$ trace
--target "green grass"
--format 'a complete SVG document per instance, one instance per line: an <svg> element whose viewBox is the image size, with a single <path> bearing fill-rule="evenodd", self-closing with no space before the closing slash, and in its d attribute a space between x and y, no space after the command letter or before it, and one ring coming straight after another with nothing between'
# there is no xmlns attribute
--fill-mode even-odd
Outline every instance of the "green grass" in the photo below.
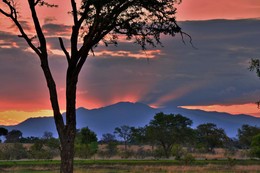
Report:
<svg viewBox="0 0 260 173"><path fill-rule="evenodd" d="M191 165L185 165L183 161L169 160L75 160L75 173L141 173L145 172L150 173L194 173L198 172L205 173L234 173L232 172L241 173L260 173L259 168L260 164L260 160L231 160L211 160L198 160L194 161ZM0 173L59 173L60 160L23 160L21 161L0 161ZM233 170L234 167L236 171Z"/></svg>
<svg viewBox="0 0 260 173"><path fill-rule="evenodd" d="M175 165L184 165L186 164L182 161L172 160L125 160L121 159L123 160L75 160L73 165L78 166L99 165L103 165L107 166L112 165L126 165L133 166L138 165L136 166L143 165L162 165L166 166ZM59 160L23 160L19 161L0 161L0 168L12 167L16 167L37 166L41 166L45 167L52 166L59 166L60 162ZM196 166L212 164L217 165L228 165L232 164L239 165L260 165L260 161L258 160L196 160L191 163L191 165L196 165Z"/></svg>

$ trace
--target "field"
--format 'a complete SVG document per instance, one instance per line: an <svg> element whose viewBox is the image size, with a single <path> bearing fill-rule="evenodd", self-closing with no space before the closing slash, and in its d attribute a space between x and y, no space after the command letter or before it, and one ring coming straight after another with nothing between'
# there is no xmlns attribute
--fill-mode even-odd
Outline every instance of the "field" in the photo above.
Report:
<svg viewBox="0 0 260 173"><path fill-rule="evenodd" d="M197 172L218 173L226 172L245 173L260 173L260 160L197 160L192 163L188 165L184 161L168 160L75 160L75 173L144 173L142 172L151 173L193 173ZM11 173L58 173L59 166L60 160L28 160L26 161L0 161L0 172Z"/></svg>

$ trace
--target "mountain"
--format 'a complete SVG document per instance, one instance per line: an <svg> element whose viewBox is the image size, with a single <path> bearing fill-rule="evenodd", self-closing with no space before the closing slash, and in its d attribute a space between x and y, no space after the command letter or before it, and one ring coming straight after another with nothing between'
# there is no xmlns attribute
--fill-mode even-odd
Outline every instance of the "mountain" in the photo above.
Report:
<svg viewBox="0 0 260 173"><path fill-rule="evenodd" d="M241 127L244 124L254 125L260 126L260 118L253 117L248 115L233 115L226 113L213 112L209 112L198 110L190 110L176 107L170 108L155 109L141 103L120 102L116 104L105 107L90 110L83 108L77 108L77 128L88 127L95 132L96 132L99 138L105 133L113 133L115 127L118 127L122 125L127 125L132 126L139 127L147 125L156 113L160 112L177 114L178 113L189 118L193 121L193 125L194 129L197 125L204 123L208 123L208 122L217 124L217 126L223 128L230 137L235 137L237 133L237 129ZM31 136L36 136L41 137L45 131L53 132L54 136L58 136L57 135L53 117L42 117L38 118L31 118L17 125L13 126L5 126L8 130L17 129L22 131L24 137Z"/></svg>

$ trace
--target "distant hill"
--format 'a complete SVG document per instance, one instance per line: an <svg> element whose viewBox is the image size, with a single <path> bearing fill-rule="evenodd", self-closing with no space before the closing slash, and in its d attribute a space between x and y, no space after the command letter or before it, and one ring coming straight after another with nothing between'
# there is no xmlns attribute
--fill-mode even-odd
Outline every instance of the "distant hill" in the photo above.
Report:
<svg viewBox="0 0 260 173"><path fill-rule="evenodd" d="M91 129L96 132L99 138L105 133L113 133L115 127L118 127L122 125L126 125L138 127L147 125L155 114L159 112L169 113L180 114L189 118L193 121L193 128L200 124L209 122L217 124L218 127L224 128L229 137L235 137L237 133L237 129L241 127L244 124L255 125L260 126L260 118L253 117L248 115L233 115L225 113L213 112L209 112L198 110L191 110L180 108L171 108L155 109L141 103L120 102L116 104L105 107L90 110L83 108L77 108L77 128L80 128L88 126ZM36 136L41 137L45 131L53 132L54 135L57 136L56 128L52 117L43 117L39 118L31 118L17 125L13 126L3 126L9 130L13 129L17 129L22 131L24 137L31 136Z"/></svg>

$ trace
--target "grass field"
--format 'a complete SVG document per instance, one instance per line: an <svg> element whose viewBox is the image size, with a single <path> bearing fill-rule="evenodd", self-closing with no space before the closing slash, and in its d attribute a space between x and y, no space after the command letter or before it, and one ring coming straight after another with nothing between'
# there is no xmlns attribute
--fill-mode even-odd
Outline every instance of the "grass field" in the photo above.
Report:
<svg viewBox="0 0 260 173"><path fill-rule="evenodd" d="M149 173L190 173L200 172L211 173L233 173L231 172L238 173L260 173L260 161L258 160L197 160L188 165L181 161L171 160L75 160L75 173L144 173L142 172ZM0 161L0 172L13 173L58 173L60 161L56 160L28 160L26 161Z"/></svg>

